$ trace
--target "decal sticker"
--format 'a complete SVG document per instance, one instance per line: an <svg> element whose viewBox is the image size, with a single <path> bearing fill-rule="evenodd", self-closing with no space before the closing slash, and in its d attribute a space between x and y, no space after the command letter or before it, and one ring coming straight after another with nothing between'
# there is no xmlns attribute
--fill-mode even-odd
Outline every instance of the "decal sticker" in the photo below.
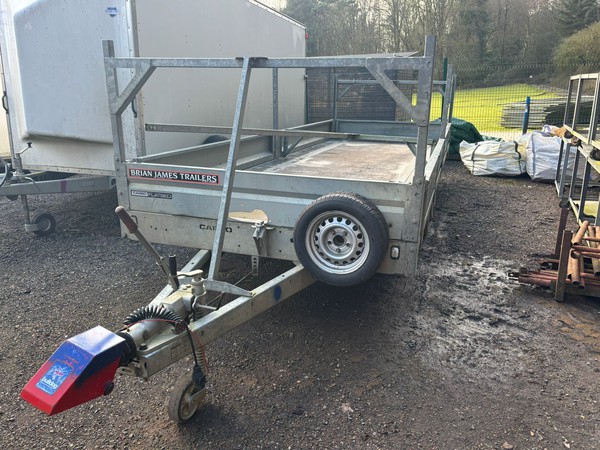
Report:
<svg viewBox="0 0 600 450"><path fill-rule="evenodd" d="M282 294L282 289L280 285L277 285L274 290L273 293L273 294L275 301L277 301L281 300Z"/></svg>
<svg viewBox="0 0 600 450"><path fill-rule="evenodd" d="M180 182L201 184L220 185L219 175L207 173L190 172L167 170L145 169L140 169L128 168L128 177L131 179L140 179L147 180L149 179L163 181Z"/></svg>
<svg viewBox="0 0 600 450"><path fill-rule="evenodd" d="M200 224L199 227L199 229L204 230L209 230L213 231L217 229L217 227L216 225L212 225ZM234 232L232 228L227 226L224 230L228 233Z"/></svg>
<svg viewBox="0 0 600 450"><path fill-rule="evenodd" d="M70 343L70 345L64 347L64 351L59 355L62 359L62 363L63 362L73 369L75 375L80 375L83 370L86 366L90 358L90 355L84 352L82 352L75 346Z"/></svg>
<svg viewBox="0 0 600 450"><path fill-rule="evenodd" d="M172 194L170 193L157 192L143 191L135 190L131 190L131 196L142 197L152 198L165 199L172 199Z"/></svg>
<svg viewBox="0 0 600 450"><path fill-rule="evenodd" d="M115 17L118 13L118 8L115 6L108 6L110 7L106 7L106 13L110 15L111 17Z"/></svg>
<svg viewBox="0 0 600 450"><path fill-rule="evenodd" d="M50 395L53 395L60 387L70 374L73 369L63 362L55 362L45 375L36 383L36 387Z"/></svg>

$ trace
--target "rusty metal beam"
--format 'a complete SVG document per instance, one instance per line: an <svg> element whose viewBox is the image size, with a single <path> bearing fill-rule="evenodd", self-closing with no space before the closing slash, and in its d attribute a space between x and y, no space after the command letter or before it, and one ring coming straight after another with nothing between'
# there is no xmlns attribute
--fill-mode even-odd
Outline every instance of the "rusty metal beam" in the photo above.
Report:
<svg viewBox="0 0 600 450"><path fill-rule="evenodd" d="M559 265L554 295L555 301L564 302L565 292L565 287L569 256L570 258L571 242L574 234L568 230L564 230L560 250Z"/></svg>
<svg viewBox="0 0 600 450"><path fill-rule="evenodd" d="M568 203L564 207L561 205L560 217L557 236L556 241L555 250L554 254L549 257L555 259L559 259L562 237L563 233L565 230L570 209L569 209Z"/></svg>
<svg viewBox="0 0 600 450"><path fill-rule="evenodd" d="M586 221L583 221L580 227L572 241L572 245L580 245L589 225L590 225L589 221L585 220Z"/></svg>

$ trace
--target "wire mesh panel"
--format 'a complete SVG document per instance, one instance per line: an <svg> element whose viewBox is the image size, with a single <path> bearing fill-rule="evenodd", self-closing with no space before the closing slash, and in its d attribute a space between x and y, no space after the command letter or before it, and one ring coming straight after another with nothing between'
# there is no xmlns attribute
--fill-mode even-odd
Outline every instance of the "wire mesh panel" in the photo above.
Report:
<svg viewBox="0 0 600 450"><path fill-rule="evenodd" d="M577 86L573 86L573 101L567 101L568 76L558 76L557 73L580 73L581 67L567 68L545 64L541 65L524 65L485 67L457 67L457 89L455 95L453 116L473 123L482 134L507 139L515 139L523 133L527 97L530 99L527 130L539 130L546 124L560 126L571 122L565 120L565 107L570 121L573 121L573 109ZM586 85L582 92L581 118L590 117L592 96ZM590 72L595 67L589 66Z"/></svg>
<svg viewBox="0 0 600 450"><path fill-rule="evenodd" d="M454 96L453 117L473 123L482 135L512 140L521 136L524 130L540 130L547 124L556 126L571 125L574 117L574 105L578 90L578 82L572 86L572 99L567 99L569 74L585 72L590 73L600 70L600 64L578 67L560 67L549 64L539 64L533 65L521 64L509 66L458 67L456 92ZM373 79L365 69L307 69L307 118L309 122L333 119L408 121L408 115L400 109L379 84L360 84L360 82ZM578 127L586 134L589 130L594 90L594 81L582 81ZM415 73L408 71L387 73L409 100L415 103L415 86L407 83L416 80ZM440 117L442 97L439 93L433 92L430 117L433 121ZM600 122L596 127L598 136L600 132ZM527 109L528 121L524 123Z"/></svg>
<svg viewBox="0 0 600 450"><path fill-rule="evenodd" d="M376 82L368 71L364 69L322 69L307 69L307 119L308 123L332 119L399 121L408 120L408 115L401 109L384 89ZM395 82L408 99L415 97L416 87L412 85L400 83L416 79L416 75L411 71L389 71L385 74Z"/></svg>
<svg viewBox="0 0 600 450"><path fill-rule="evenodd" d="M474 124L482 134L503 138L512 139L522 134L527 106L527 97L530 99L527 129L539 129L545 124L562 125L567 90L546 85L533 84L529 79L516 80L510 84L482 87L477 86L472 83L460 83L460 79L455 97L454 110L454 117L461 118Z"/></svg>

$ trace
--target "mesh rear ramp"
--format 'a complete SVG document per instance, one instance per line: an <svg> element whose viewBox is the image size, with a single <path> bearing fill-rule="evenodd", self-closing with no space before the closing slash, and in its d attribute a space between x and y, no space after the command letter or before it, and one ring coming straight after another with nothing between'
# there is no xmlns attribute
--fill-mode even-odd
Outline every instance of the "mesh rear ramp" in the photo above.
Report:
<svg viewBox="0 0 600 450"><path fill-rule="evenodd" d="M372 81L373 77L366 69L348 68L329 69L331 68L311 68L306 70L307 78L307 123L317 122L331 119L334 115L334 100L337 82L338 97L336 115L336 119L363 120L400 121L408 120L408 116L379 84L358 84L362 81ZM386 71L386 75L398 85L407 98L412 99L416 91L416 85L403 85L400 81L415 80L417 76L411 71ZM351 81L357 81L356 85Z"/></svg>

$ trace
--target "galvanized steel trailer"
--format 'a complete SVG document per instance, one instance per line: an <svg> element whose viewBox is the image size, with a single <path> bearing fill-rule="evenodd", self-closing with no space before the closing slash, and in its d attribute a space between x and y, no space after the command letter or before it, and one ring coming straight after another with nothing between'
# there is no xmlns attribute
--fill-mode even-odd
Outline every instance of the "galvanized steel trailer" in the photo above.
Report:
<svg viewBox="0 0 600 450"><path fill-rule="evenodd" d="M212 249L211 279L217 274L221 251L257 256L314 263L313 274L333 284L353 284L357 273L370 257L360 246L369 246L378 260L366 277L357 276L360 282L376 271L393 274L413 274L416 269L419 246L431 213L438 180L446 153L453 79L452 75L442 83L445 92L444 111L440 125L430 125L430 110L433 90L434 38L427 39L424 57L361 56L357 57L200 59L117 58L108 42L105 47L109 102L114 132L115 158L120 162L117 174L118 202L136 219L141 231L153 242L207 249ZM277 76L279 71L309 67L334 68L365 68L410 118L410 122L372 122L338 119L284 129L243 129L244 107L250 85L251 73L267 69L273 71L274 96L277 100ZM229 128L184 124L143 124L146 132L176 132L228 134L230 140L126 160L126 146L121 115L156 69L176 67L185 70L208 70L225 67L242 71L233 126ZM354 203L368 204L376 223L370 230L354 223L353 211L328 216L325 207L323 219L337 221L348 235L328 244L327 233L333 238L338 235L335 228L318 227L310 220L299 231L298 220L323 196L337 192L352 193L357 199ZM385 71L407 71L416 74L414 104L388 76ZM136 76L121 92L114 73L123 68L136 70ZM386 240L383 250L369 239ZM334 198L331 204L333 212L343 207ZM304 246L309 258L297 254ZM278 116L276 100L272 114Z"/></svg>
<svg viewBox="0 0 600 450"><path fill-rule="evenodd" d="M363 282L376 272L405 275L416 272L418 250L432 213L438 182L448 148L454 81L451 68L446 81L433 82L434 38L428 36L423 57L399 57L382 55L320 58L263 58L207 59L115 58L112 42L104 42L106 76L117 166L118 216L123 220L123 233L131 233L145 245L165 273L170 284L149 305L138 310L125 320L125 327L115 334L98 327L66 342L23 389L22 397L51 415L111 391L117 366L121 373L147 378L191 353L195 359L193 376L178 383L169 402L169 416L180 423L190 419L206 395L206 368L202 363L201 346L292 296L318 280L334 285L347 286ZM126 160L127 139L121 115L155 71L163 68L187 70L235 69L241 75L233 124L230 128L184 124L139 123L147 132L210 133L229 136L228 140ZM411 120L407 122L344 120L335 114L331 120L286 129L243 128L245 108L252 72L271 70L273 83L273 118L279 117L277 107L279 71L311 67L367 69L372 80L344 80L346 87L377 82ZM296 266L251 291L217 280L222 251L251 256L256 269L260 257L297 261ZM58 387L51 383L55 365L68 364L69 349L75 345L92 360L101 358L103 370L81 376L70 378ZM171 259L160 257L150 242L178 245L203 249L178 273ZM443 95L442 119L437 126L430 124L431 99L435 88ZM207 291L230 293L239 297L223 306L210 301ZM132 80L121 90L115 74L119 69L136 70ZM392 70L412 75L407 81L393 81L388 75ZM416 86L414 98L405 96L405 86ZM207 278L199 269L211 259Z"/></svg>

